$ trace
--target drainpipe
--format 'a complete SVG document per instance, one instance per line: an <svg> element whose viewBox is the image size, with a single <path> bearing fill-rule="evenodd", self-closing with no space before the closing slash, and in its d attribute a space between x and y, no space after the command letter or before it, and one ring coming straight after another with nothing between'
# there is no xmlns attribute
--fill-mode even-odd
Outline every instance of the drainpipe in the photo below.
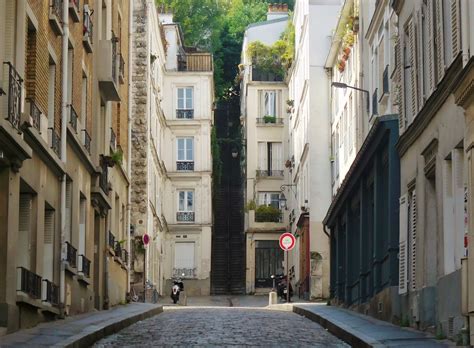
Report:
<svg viewBox="0 0 474 348"><path fill-rule="evenodd" d="M323 230L325 234L326 234L329 239L330 237L330 235L327 230L327 226L323 223Z"/></svg>
<svg viewBox="0 0 474 348"><path fill-rule="evenodd" d="M68 54L69 32L69 27L68 23L69 19L69 1L63 1L63 25L62 48L62 87L61 118L61 161L66 164L67 157L66 159L67 151L66 147L67 141L67 123L68 107L67 92L66 94L68 83ZM61 311L61 315L64 315L65 305L65 266L64 261L66 257L64 245L65 243L66 221L66 174L64 174L62 178L61 185L60 210L61 208L61 234L60 238L61 246L60 277L60 303L63 307Z"/></svg>
<svg viewBox="0 0 474 348"><path fill-rule="evenodd" d="M468 0L461 0L461 35L462 63L464 68L469 60L469 46L470 38L471 32L470 34L469 17L469 11L470 13L469 7Z"/></svg>
<svg viewBox="0 0 474 348"><path fill-rule="evenodd" d="M133 0L129 0L129 30L128 37L129 35L128 60L128 130L128 139L127 143L128 149L128 153L127 172L130 179L132 178L131 168L131 164L132 156L131 158L132 150L131 152L132 143L131 139L132 135L131 126L132 128L132 95L131 91L132 87L132 61L133 17ZM127 219L127 247L129 254L128 260L127 287L127 292L130 292L130 278L131 252L131 233L130 229L131 221L131 199L132 187L130 182L128 189Z"/></svg>

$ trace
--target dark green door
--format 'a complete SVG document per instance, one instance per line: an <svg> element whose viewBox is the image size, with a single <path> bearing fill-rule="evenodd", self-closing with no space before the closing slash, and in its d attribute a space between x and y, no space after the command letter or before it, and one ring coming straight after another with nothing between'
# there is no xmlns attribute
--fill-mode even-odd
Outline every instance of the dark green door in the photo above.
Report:
<svg viewBox="0 0 474 348"><path fill-rule="evenodd" d="M278 241L256 241L255 258L255 287L260 288L265 288L272 287L272 280L271 275L279 274L283 272L283 261L284 259L283 250L280 249Z"/></svg>

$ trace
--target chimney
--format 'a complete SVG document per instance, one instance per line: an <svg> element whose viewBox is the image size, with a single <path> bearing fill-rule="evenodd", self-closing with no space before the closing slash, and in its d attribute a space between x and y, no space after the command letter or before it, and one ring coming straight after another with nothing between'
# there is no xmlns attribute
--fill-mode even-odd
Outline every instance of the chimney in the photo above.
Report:
<svg viewBox="0 0 474 348"><path fill-rule="evenodd" d="M268 5L267 20L267 21L282 18L287 18L288 16L288 5L286 4L273 3Z"/></svg>

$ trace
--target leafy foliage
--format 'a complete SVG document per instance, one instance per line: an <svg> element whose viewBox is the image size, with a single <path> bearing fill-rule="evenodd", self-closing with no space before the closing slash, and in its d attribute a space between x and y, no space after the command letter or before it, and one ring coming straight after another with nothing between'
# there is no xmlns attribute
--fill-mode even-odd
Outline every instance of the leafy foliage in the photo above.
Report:
<svg viewBox="0 0 474 348"><path fill-rule="evenodd" d="M215 127L213 127L211 133L211 150L213 161L213 178L214 184L218 184L220 181L222 173L222 164L220 151L220 147L218 143L216 131Z"/></svg>
<svg viewBox="0 0 474 348"><path fill-rule="evenodd" d="M255 213L255 217L257 222L279 222L281 213L280 210L270 205L261 205L256 208Z"/></svg>

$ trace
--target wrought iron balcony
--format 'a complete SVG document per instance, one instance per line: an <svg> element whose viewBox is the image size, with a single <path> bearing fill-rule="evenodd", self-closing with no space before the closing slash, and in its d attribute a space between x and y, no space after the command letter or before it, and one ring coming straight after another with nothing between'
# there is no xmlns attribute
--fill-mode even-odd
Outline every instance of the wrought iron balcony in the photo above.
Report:
<svg viewBox="0 0 474 348"><path fill-rule="evenodd" d="M120 83L122 84L124 83L125 75L125 62L123 57L121 53L118 54L119 66L119 75Z"/></svg>
<svg viewBox="0 0 474 348"><path fill-rule="evenodd" d="M257 124L275 124L282 125L283 123L283 118L278 118L270 116L265 116L267 117L257 118Z"/></svg>
<svg viewBox="0 0 474 348"><path fill-rule="evenodd" d="M7 118L14 128L19 129L21 113L22 88L23 80L12 64L9 62L5 62L3 63L9 66L8 77L8 101Z"/></svg>
<svg viewBox="0 0 474 348"><path fill-rule="evenodd" d="M176 115L177 119L193 119L194 117L194 110L192 109L177 109L176 111Z"/></svg>
<svg viewBox="0 0 474 348"><path fill-rule="evenodd" d="M99 186L106 195L110 194L109 193L108 182L108 165L105 160L102 159L101 162L101 173L99 177Z"/></svg>
<svg viewBox="0 0 474 348"><path fill-rule="evenodd" d="M177 221L180 222L194 222L195 220L195 213L193 212L177 212Z"/></svg>
<svg viewBox="0 0 474 348"><path fill-rule="evenodd" d="M383 73L383 94L388 94L389 92L389 80L388 71L389 65L386 65L386 66Z"/></svg>
<svg viewBox="0 0 474 348"><path fill-rule="evenodd" d="M51 136L51 147L58 157L61 157L61 139L60 137L54 128L49 128Z"/></svg>
<svg viewBox="0 0 474 348"><path fill-rule="evenodd" d="M127 250L126 249L122 249L122 259L125 264L127 264L129 259L129 254Z"/></svg>
<svg viewBox="0 0 474 348"><path fill-rule="evenodd" d="M44 279L43 278L44 292L44 297L43 301L49 303L54 306L58 306L59 304L59 286L48 280Z"/></svg>
<svg viewBox="0 0 474 348"><path fill-rule="evenodd" d="M283 177L284 175L284 171L282 170L257 170L256 173L257 177Z"/></svg>
<svg viewBox="0 0 474 348"><path fill-rule="evenodd" d="M42 277L34 273L23 267L18 267L18 274L17 276L19 281L17 290L27 294L32 298L37 299L41 299L41 283Z"/></svg>
<svg viewBox="0 0 474 348"><path fill-rule="evenodd" d="M117 38L113 32L112 33L112 37L111 41L112 47L112 77L115 83L117 83L118 75L117 67L118 59L118 55L117 48L119 39Z"/></svg>
<svg viewBox="0 0 474 348"><path fill-rule="evenodd" d="M86 129L83 129L84 135L83 143L84 147L90 155L91 153L91 138L89 134Z"/></svg>
<svg viewBox="0 0 474 348"><path fill-rule="evenodd" d="M74 108L72 104L70 106L70 118L69 122L72 127L77 134L77 125L78 117L77 113Z"/></svg>
<svg viewBox="0 0 474 348"><path fill-rule="evenodd" d="M117 241L115 241L114 250L115 256L121 258L119 259L123 259L122 251L123 249L121 247L121 243Z"/></svg>
<svg viewBox="0 0 474 348"><path fill-rule="evenodd" d="M83 43L85 48L88 53L92 53L93 37L93 23L88 5L85 5L84 4L83 19ZM86 11L86 6L87 6L87 10Z"/></svg>
<svg viewBox="0 0 474 348"><path fill-rule="evenodd" d="M178 71L198 72L213 71L213 59L211 53L190 53L186 54L177 56L177 63Z"/></svg>
<svg viewBox="0 0 474 348"><path fill-rule="evenodd" d="M69 12L74 22L79 22L80 20L79 10L80 0L69 0Z"/></svg>
<svg viewBox="0 0 474 348"><path fill-rule="evenodd" d="M54 31L57 35L62 35L62 26L61 22L62 16L63 0L51 0L50 5L49 17L50 23Z"/></svg>
<svg viewBox="0 0 474 348"><path fill-rule="evenodd" d="M113 250L115 250L115 237L111 231L108 231L108 240L107 238L108 243L108 247Z"/></svg>
<svg viewBox="0 0 474 348"><path fill-rule="evenodd" d="M177 161L177 171L194 171L194 161Z"/></svg>
<svg viewBox="0 0 474 348"><path fill-rule="evenodd" d="M90 267L91 261L88 259L82 254L80 256L79 254L80 260L79 265L80 267L79 272L81 272L83 273L85 277L89 278L90 276Z"/></svg>
<svg viewBox="0 0 474 348"><path fill-rule="evenodd" d="M377 115L378 113L378 105L377 92L377 88L376 88L373 93L372 98L372 115Z"/></svg>
<svg viewBox="0 0 474 348"><path fill-rule="evenodd" d="M117 147L117 136L116 136L114 131L112 127L110 129L110 148L115 151Z"/></svg>
<svg viewBox="0 0 474 348"><path fill-rule="evenodd" d="M255 66L252 66L252 81L268 81L279 82L283 81L283 75L278 71L274 72L264 71Z"/></svg>
<svg viewBox="0 0 474 348"><path fill-rule="evenodd" d="M40 133L41 131L41 111L35 102L32 98L28 98L27 101L29 103L30 109L30 115L32 120L32 124L34 128L36 128Z"/></svg>
<svg viewBox="0 0 474 348"><path fill-rule="evenodd" d="M66 260L72 268L77 268L77 250L71 243L66 241L65 243L66 245Z"/></svg>
<svg viewBox="0 0 474 348"><path fill-rule="evenodd" d="M195 278L196 276L196 268L173 268L173 275L171 275L175 278Z"/></svg>

